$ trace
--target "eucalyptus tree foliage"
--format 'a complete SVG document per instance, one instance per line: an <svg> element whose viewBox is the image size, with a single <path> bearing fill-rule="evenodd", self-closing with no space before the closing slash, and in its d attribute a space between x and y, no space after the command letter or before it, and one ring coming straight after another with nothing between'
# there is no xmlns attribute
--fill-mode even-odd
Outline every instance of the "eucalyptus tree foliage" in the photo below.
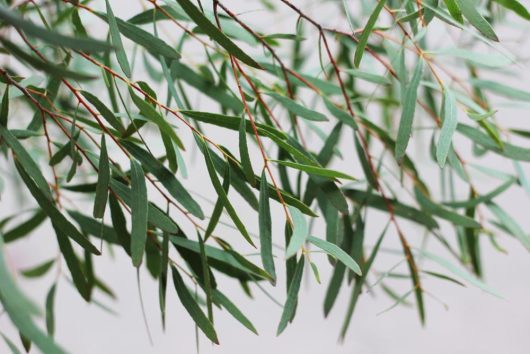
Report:
<svg viewBox="0 0 530 354"><path fill-rule="evenodd" d="M414 302L421 322L425 322L425 279L434 278L459 284L468 283L496 295L483 281L482 248L493 247L502 250L500 235L510 235L530 249L530 236L496 199L512 189L530 192L522 164L530 160L530 149L525 147L530 131L503 126L495 104L498 96L524 107L530 92L502 83L512 73L519 75L525 69L506 48L498 29L506 19L524 29L530 14L519 0L379 0L318 2L257 0L252 2L181 0L137 1L137 13L129 17L129 1L2 1L0 5L1 78L0 147L3 159L2 195L14 190L18 199L29 198L31 207L17 210L3 199L0 226L0 303L27 347L35 344L43 353L65 353L53 339L56 286L73 286L85 301L93 302L95 293L113 302L114 292L95 269L99 258L120 252L130 258L132 268L145 268L159 284L160 315L165 324L167 302L180 302L205 337L218 344L214 315L222 308L250 331L258 333L242 307L231 301L218 278L235 280L249 296L258 289L285 288L283 310L278 322L278 335L295 319L302 277L309 271L325 286L324 315L329 315L341 291L349 301L340 337L346 336L359 296L369 290L391 296L397 304ZM38 234L59 249L46 262L17 271L22 277L15 277L5 258L10 245L33 235L42 224L52 231ZM18 282L46 275L56 269L43 309L21 291ZM376 267L382 252L398 255L401 261L391 269ZM18 352L16 340L4 336L9 347ZM395 291L394 280L408 284ZM398 249L383 246L393 240ZM220 136L235 144L219 143Z"/></svg>

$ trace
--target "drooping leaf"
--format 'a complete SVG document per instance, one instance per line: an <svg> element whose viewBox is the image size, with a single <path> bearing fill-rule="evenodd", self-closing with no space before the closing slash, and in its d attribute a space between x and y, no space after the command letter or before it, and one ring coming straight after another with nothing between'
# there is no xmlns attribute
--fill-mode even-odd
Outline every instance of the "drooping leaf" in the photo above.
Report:
<svg viewBox="0 0 530 354"><path fill-rule="evenodd" d="M272 247L272 223L268 191L267 180L265 170L263 170L261 178L260 188L259 209L259 226L260 246L260 250L263 267L273 278L273 283L275 283L276 275Z"/></svg>
<svg viewBox="0 0 530 354"><path fill-rule="evenodd" d="M488 22L477 10L478 5L478 1L474 0L455 0L463 15L470 23L473 26L483 35L487 38L494 41L498 42L499 40L496 34L491 26Z"/></svg>
<svg viewBox="0 0 530 354"><path fill-rule="evenodd" d="M197 325L206 336L214 343L219 344L218 338L215 330L212 324L208 319L200 308L197 304L193 297L190 293L181 276L177 269L175 267L171 267L172 270L173 280L176 291L181 303Z"/></svg>
<svg viewBox="0 0 530 354"><path fill-rule="evenodd" d="M354 56L354 63L355 67L359 67L365 48L368 42L368 39L377 20L381 11L386 4L386 0L379 0L376 5L373 11L369 17L367 22L359 39L356 50Z"/></svg>
<svg viewBox="0 0 530 354"><path fill-rule="evenodd" d="M121 38L116 20L111 6L110 5L109 0L106 0L107 22L109 23L110 33L112 43L115 48L115 52L117 60L120 66L127 77L131 78L131 71L129 63Z"/></svg>
<svg viewBox="0 0 530 354"><path fill-rule="evenodd" d="M443 122L437 147L436 152L437 161L440 167L443 168L445 164L450 147L451 149L452 138L458 124L457 115L456 100L454 94L450 89L446 88L444 92L442 115Z"/></svg>
<svg viewBox="0 0 530 354"><path fill-rule="evenodd" d="M308 241L328 254L341 262L355 273L360 276L362 275L361 269L358 265L353 258L336 245L325 240L320 239L313 236L309 236Z"/></svg>
<svg viewBox="0 0 530 354"><path fill-rule="evenodd" d="M304 258L303 255L297 263L295 271L291 282L288 287L287 299L285 303L280 321L277 330L277 335L281 334L285 329L288 323L292 318L294 314L298 300L298 294L300 287L302 277L304 268Z"/></svg>
<svg viewBox="0 0 530 354"><path fill-rule="evenodd" d="M66 354L66 352L54 342L52 338L44 334L34 323L31 317L41 312L38 309L19 289L10 275L4 257L4 242L0 237L0 282L3 286L0 286L0 302L2 303L4 310L21 333L39 348L45 354Z"/></svg>
<svg viewBox="0 0 530 354"><path fill-rule="evenodd" d="M210 21L190 0L176 0L189 17L211 38L228 51L229 53L248 65L260 69L262 67L251 57L242 50Z"/></svg>
<svg viewBox="0 0 530 354"><path fill-rule="evenodd" d="M21 165L17 161L16 166L18 172L28 189L43 211L49 216L56 228L60 230L86 250L94 254L100 254L100 251L93 245L90 242L86 237L79 232L71 222L67 220L36 184Z"/></svg>
<svg viewBox="0 0 530 354"><path fill-rule="evenodd" d="M39 277L47 273L51 268L54 265L55 261L54 259L51 259L36 266L28 269L22 270L21 273L24 276L30 278L34 278Z"/></svg>
<svg viewBox="0 0 530 354"><path fill-rule="evenodd" d="M210 154L210 149L206 143L202 138L198 138L202 146L202 150L205 160L208 172L212 183L215 190L219 197L223 200L225 209L242 235L250 244L254 246L253 242L250 237L246 228L240 219L230 201L220 182L214 167Z"/></svg>
<svg viewBox="0 0 530 354"><path fill-rule="evenodd" d="M132 231L131 232L131 256L134 267L138 267L142 262L143 256L145 249L147 237L148 207L147 191L144 174L141 165L133 159L131 162L131 190L134 196L132 199L131 208Z"/></svg>
<svg viewBox="0 0 530 354"><path fill-rule="evenodd" d="M309 109L306 107L287 97L274 92L271 92L267 94L272 97L286 109L291 113L301 117L302 118L312 121L328 121L327 117L323 114L319 112Z"/></svg>
<svg viewBox="0 0 530 354"><path fill-rule="evenodd" d="M307 222L305 218L301 212L297 208L290 207L289 209L293 225L293 233L291 237L290 241L287 247L285 257L288 259L296 254L300 249L306 241L309 236L309 227Z"/></svg>
<svg viewBox="0 0 530 354"><path fill-rule="evenodd" d="M105 42L89 38L76 38L63 35L59 33L50 31L46 29L36 25L29 21L25 20L16 12L11 10L4 5L0 5L0 19L31 36L38 38L46 42L51 44L89 52L96 52L109 50L110 46Z"/></svg>
<svg viewBox="0 0 530 354"><path fill-rule="evenodd" d="M239 147L241 164L246 178L249 183L253 185L256 183L255 180L254 173L251 162L249 154L247 141L246 130L246 119L241 119L239 130Z"/></svg>
<svg viewBox="0 0 530 354"><path fill-rule="evenodd" d="M423 60L420 59L417 63L411 80L406 89L403 100L403 105L396 142L395 151L396 159L399 161L403 160L411 136L416 107L417 92L420 81L423 74L424 66Z"/></svg>
<svg viewBox="0 0 530 354"><path fill-rule="evenodd" d="M122 140L121 143L136 159L142 163L146 170L153 174L166 189L181 205L193 215L201 219L204 219L204 214L200 206L189 193L185 187L181 184L173 173L172 173L161 163L147 151L141 148L135 144L126 140Z"/></svg>
<svg viewBox="0 0 530 354"><path fill-rule="evenodd" d="M321 176L334 179L335 178L340 178L352 180L355 180L355 178L349 175L342 172L320 167L316 166L306 165L294 162L281 160L271 160L271 161L281 165L303 171L313 175Z"/></svg>
<svg viewBox="0 0 530 354"><path fill-rule="evenodd" d="M106 207L108 196L108 191L110 183L110 171L109 160L106 146L105 135L102 135L101 142L101 151L99 159L98 174L98 179L96 187L96 193L94 202L93 213L94 218L103 218Z"/></svg>

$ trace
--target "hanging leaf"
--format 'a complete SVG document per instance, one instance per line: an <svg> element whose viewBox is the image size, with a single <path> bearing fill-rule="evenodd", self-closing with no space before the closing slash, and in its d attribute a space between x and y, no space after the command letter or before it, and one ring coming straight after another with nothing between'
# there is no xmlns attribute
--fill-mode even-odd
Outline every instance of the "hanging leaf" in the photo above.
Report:
<svg viewBox="0 0 530 354"><path fill-rule="evenodd" d="M21 333L39 348L44 354L66 354L66 352L54 342L52 338L45 335L33 322L31 317L40 313L38 309L19 289L11 277L6 265L4 254L4 244L2 238L0 238L0 282L3 286L0 286L0 300L4 310Z"/></svg>
<svg viewBox="0 0 530 354"><path fill-rule="evenodd" d="M18 13L9 9L5 5L0 5L0 19L7 23L31 36L38 38L50 44L67 47L73 49L91 52L96 52L109 50L110 46L105 42L104 42L89 38L76 38L63 35L38 26L21 18Z"/></svg>
<svg viewBox="0 0 530 354"><path fill-rule="evenodd" d="M423 60L420 59L417 64L412 78L405 92L403 100L403 105L396 142L395 151L396 158L399 162L403 160L410 138L415 114L417 94L418 88L421 78L423 75L424 65Z"/></svg>
<svg viewBox="0 0 530 354"><path fill-rule="evenodd" d="M250 184L254 185L256 183L249 154L247 143L246 128L246 119L241 119L239 131L239 147L241 164L247 180Z"/></svg>
<svg viewBox="0 0 530 354"><path fill-rule="evenodd" d="M369 18L363 30L358 42L357 47L355 51L354 58L354 63L355 67L359 67L361 60L371 32L378 18L381 11L386 4L386 0L379 0L377 3L375 8Z"/></svg>
<svg viewBox="0 0 530 354"><path fill-rule="evenodd" d="M174 285L178 296L182 304L188 313L192 318L196 324L207 337L215 344L219 344L218 338L214 328L212 324L204 314L190 293L177 269L175 267L171 267L172 271Z"/></svg>
<svg viewBox="0 0 530 354"><path fill-rule="evenodd" d="M291 207L289 209L291 215L293 226L293 233L291 237L290 241L286 250L286 254L285 256L287 259L295 255L302 246L306 241L309 236L309 228L306 219L298 209Z"/></svg>
<svg viewBox="0 0 530 354"><path fill-rule="evenodd" d="M314 245L322 250L331 256L340 261L346 266L354 272L359 275L363 275L359 266L349 255L336 245L327 241L311 236L307 239Z"/></svg>
<svg viewBox="0 0 530 354"><path fill-rule="evenodd" d="M260 250L263 267L273 278L273 285L276 281L276 277L274 261L272 249L272 223L266 175L265 171L264 169L261 176L259 206L259 233L261 250Z"/></svg>
<svg viewBox="0 0 530 354"><path fill-rule="evenodd" d="M453 93L450 89L446 88L444 91L442 114L442 126L436 152L437 161L440 167L443 168L445 164L450 147L451 149L452 138L458 124L457 117L456 99Z"/></svg>
<svg viewBox="0 0 530 354"><path fill-rule="evenodd" d="M302 256L298 262L291 282L288 287L287 299L284 306L281 318L279 325L277 329L277 335L281 334L285 329L288 323L293 317L296 307L298 300L298 294L300 287L302 277L304 268L304 257Z"/></svg>
<svg viewBox="0 0 530 354"><path fill-rule="evenodd" d="M112 43L115 48L115 52L117 60L120 66L127 77L131 78L131 71L130 67L121 38L116 20L113 13L112 8L108 0L106 0L107 21L109 24L110 32Z"/></svg>
<svg viewBox="0 0 530 354"><path fill-rule="evenodd" d="M96 192L93 211L93 216L96 218L103 218L107 202L109 185L110 183L110 171L109 162L106 145L105 139L105 135L102 135L101 142L101 153L99 159L98 175L98 179L96 187Z"/></svg>
<svg viewBox="0 0 530 354"><path fill-rule="evenodd" d="M498 42L499 40L492 27L477 10L478 5L478 1L474 0L455 0L463 15L470 23L473 26L483 35L487 38L494 41Z"/></svg>
<svg viewBox="0 0 530 354"><path fill-rule="evenodd" d="M253 242L250 237L244 225L237 214L234 208L230 202L227 195L220 182L215 170L210 154L210 150L208 146L205 141L201 138L197 138L202 146L202 150L205 160L208 172L212 183L215 190L218 195L223 201L225 209L240 232L247 241L249 243L254 246Z"/></svg>
<svg viewBox="0 0 530 354"><path fill-rule="evenodd" d="M323 114L307 108L304 106L289 98L274 92L271 92L267 94L272 97L286 109L291 113L305 119L312 121L328 121L327 117Z"/></svg>
<svg viewBox="0 0 530 354"><path fill-rule="evenodd" d="M47 273L51 268L54 264L56 260L52 259L47 261L29 269L23 270L21 272L22 275L29 278L35 278L40 277Z"/></svg>
<svg viewBox="0 0 530 354"><path fill-rule="evenodd" d="M176 0L189 17L211 38L224 48L231 54L246 64L256 68L261 69L261 66L242 50L222 32L206 17L204 15L190 0Z"/></svg>
<svg viewBox="0 0 530 354"><path fill-rule="evenodd" d="M147 237L148 206L147 191L145 181L145 177L141 166L135 160L131 160L131 190L134 196L132 199L131 208L132 231L131 232L131 256L134 267L138 267L142 262L143 256L145 249Z"/></svg>

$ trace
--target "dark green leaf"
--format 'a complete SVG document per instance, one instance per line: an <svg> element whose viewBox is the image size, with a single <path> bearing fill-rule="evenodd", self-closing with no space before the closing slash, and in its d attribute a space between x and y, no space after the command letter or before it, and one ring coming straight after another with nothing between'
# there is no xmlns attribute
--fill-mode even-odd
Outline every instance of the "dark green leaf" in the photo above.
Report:
<svg viewBox="0 0 530 354"><path fill-rule="evenodd" d="M143 255L145 250L147 235L148 207L147 191L145 181L145 177L142 168L135 160L131 160L131 190L134 196L132 199L131 208L132 231L131 234L131 256L134 266L138 267L142 262Z"/></svg>
<svg viewBox="0 0 530 354"><path fill-rule="evenodd" d="M205 315L202 311L193 297L190 293L177 269L174 267L172 267L173 280L176 291L181 303L197 325L208 338L213 342L219 344L218 338L214 328L212 324Z"/></svg>

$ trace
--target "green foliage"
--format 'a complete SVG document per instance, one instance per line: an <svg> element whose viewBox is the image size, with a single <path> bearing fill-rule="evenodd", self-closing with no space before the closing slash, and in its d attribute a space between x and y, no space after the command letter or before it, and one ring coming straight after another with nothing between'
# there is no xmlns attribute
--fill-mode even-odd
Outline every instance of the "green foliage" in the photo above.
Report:
<svg viewBox="0 0 530 354"><path fill-rule="evenodd" d="M128 21L122 15L122 1L53 1L46 7L38 1L0 1L0 150L3 170L13 172L0 178L1 194L12 192L31 207L15 210L3 198L0 225L0 304L28 347L34 345L45 354L65 353L52 337L65 325L55 318L57 293L71 285L85 301L104 307L91 296L95 290L114 302L114 291L100 279L97 266L104 249L121 248L139 272L145 268L158 285L161 319L165 327L167 302L179 302L202 333L213 343L223 342L214 319L221 308L248 330L258 334L245 309L224 292L225 281L236 280L249 297L254 289L281 288L284 298L277 334L286 330L303 304L301 286L308 271L327 287L323 315L329 316L342 291L351 294L340 336L346 336L359 299L368 289L389 295L399 306L413 298L422 324L428 313L423 279L432 277L458 285L469 284L499 297L482 279L484 239L501 251L499 234L508 234L530 250L530 239L522 223L502 203L501 197L513 189L530 190L522 165L530 160L529 129L501 126L500 98L519 108L530 100L530 91L509 84L508 71L522 76L516 58L503 47L502 24L505 18L525 25L530 15L523 3L515 0L456 0L328 2L317 4L336 14L331 22L290 1L255 1L263 7L258 16L244 15L237 2L181 0L146 1ZM49 229L39 237L56 238L59 253L24 269L11 269L5 260L11 244L30 237L41 226ZM389 253L399 257L409 289L403 294L396 293L390 271L377 267L387 239L394 237L401 247ZM50 282L42 310L22 293L17 282L47 277L56 268L63 275ZM264 26L261 17L270 23L281 13L292 22L280 28ZM12 352L20 352L15 341L0 333ZM419 232L433 242L417 242ZM439 253L428 249L429 243L437 243ZM35 320L43 315L46 331ZM418 142L429 149L414 150ZM447 37L440 49L440 33ZM285 288L276 280L286 278Z"/></svg>

